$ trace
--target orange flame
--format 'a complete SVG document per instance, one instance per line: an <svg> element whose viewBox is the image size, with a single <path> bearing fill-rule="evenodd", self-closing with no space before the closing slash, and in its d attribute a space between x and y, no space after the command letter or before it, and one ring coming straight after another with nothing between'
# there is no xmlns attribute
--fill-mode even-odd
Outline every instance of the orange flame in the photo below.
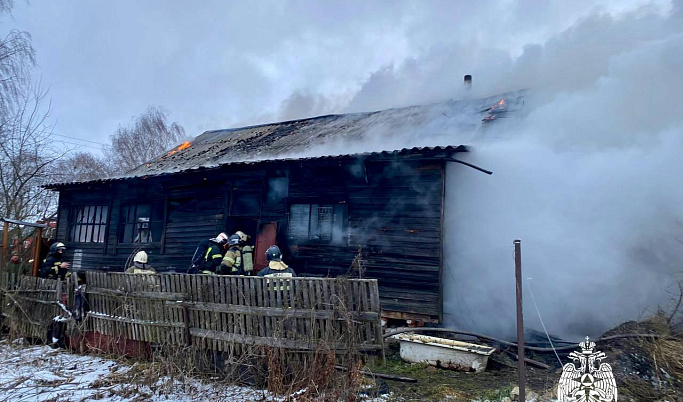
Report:
<svg viewBox="0 0 683 402"><path fill-rule="evenodd" d="M178 152L188 148L192 145L191 144L189 141L185 141L187 142L184 142L175 149L171 150L166 156L170 156Z"/></svg>

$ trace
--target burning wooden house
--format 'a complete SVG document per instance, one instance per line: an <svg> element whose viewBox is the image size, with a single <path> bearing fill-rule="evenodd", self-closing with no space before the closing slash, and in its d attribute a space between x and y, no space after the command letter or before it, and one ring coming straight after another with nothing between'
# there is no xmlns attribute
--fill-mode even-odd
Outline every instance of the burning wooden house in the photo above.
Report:
<svg viewBox="0 0 683 402"><path fill-rule="evenodd" d="M47 187L59 193L57 240L65 241L73 268L84 270L123 271L132 253L144 249L159 272L186 272L197 243L220 232L232 233L239 229L251 235L255 243L255 268L266 267L265 251L272 243L281 246L287 262L302 276L332 276L347 275L378 279L384 316L436 322L442 318L441 278L443 270L443 225L446 163L457 162L457 154L468 151L456 135L465 131L468 136L482 128L482 119L500 108L500 97L463 102L455 101L368 113L327 116L226 130L209 131L122 176L85 182L57 183ZM518 95L505 97L505 105L520 103Z"/></svg>

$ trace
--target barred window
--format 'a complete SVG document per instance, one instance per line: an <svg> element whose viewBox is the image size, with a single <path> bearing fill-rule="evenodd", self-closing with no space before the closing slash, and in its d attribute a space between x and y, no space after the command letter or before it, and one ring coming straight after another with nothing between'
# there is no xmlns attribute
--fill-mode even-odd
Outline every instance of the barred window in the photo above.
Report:
<svg viewBox="0 0 683 402"><path fill-rule="evenodd" d="M155 203L133 204L122 205L119 222L119 232L118 230L119 243L144 243L161 242L163 227L163 202L153 202Z"/></svg>
<svg viewBox="0 0 683 402"><path fill-rule="evenodd" d="M69 240L73 242L92 243L105 243L108 214L108 206L104 205L85 205L83 206L75 206L71 208L71 212L69 236Z"/></svg>
<svg viewBox="0 0 683 402"><path fill-rule="evenodd" d="M296 241L309 241L325 243L337 243L343 240L347 217L347 204L290 204L289 225L289 237Z"/></svg>

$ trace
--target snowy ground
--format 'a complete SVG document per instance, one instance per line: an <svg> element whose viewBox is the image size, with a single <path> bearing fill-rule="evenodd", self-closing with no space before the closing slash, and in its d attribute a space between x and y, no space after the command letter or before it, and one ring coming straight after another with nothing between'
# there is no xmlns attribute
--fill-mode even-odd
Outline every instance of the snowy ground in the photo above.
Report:
<svg viewBox="0 0 683 402"><path fill-rule="evenodd" d="M140 401L189 401L206 400L239 401L277 400L263 391L245 387L219 385L215 383L206 383L193 379L181 381L167 378L159 380L150 386L141 384L131 378L137 370L125 363L92 356L73 354L66 351L45 346L22 346L21 343L10 344L4 339L0 343L0 401L92 401L96 400L109 402Z"/></svg>
<svg viewBox="0 0 683 402"><path fill-rule="evenodd" d="M164 378L158 379L152 384L140 378L142 370L135 364L87 355L74 354L61 349L55 349L45 346L24 346L21 339L11 344L6 340L0 340L0 402L9 401L15 402L26 401L57 402L68 401L103 401L107 402L178 401L281 401L287 398L275 397L265 391L247 387L221 384L217 382L207 382L185 377L181 379ZM384 401L384 397L372 401Z"/></svg>

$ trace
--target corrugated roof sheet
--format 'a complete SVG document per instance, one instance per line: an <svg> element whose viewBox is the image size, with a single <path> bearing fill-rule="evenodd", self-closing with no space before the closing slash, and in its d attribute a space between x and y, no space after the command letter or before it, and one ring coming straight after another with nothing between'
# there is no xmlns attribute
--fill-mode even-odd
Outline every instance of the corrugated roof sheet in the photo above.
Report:
<svg viewBox="0 0 683 402"><path fill-rule="evenodd" d="M509 113L520 109L523 104L524 91L518 91L486 98L461 101L449 101L427 105L406 107L375 112L333 115L239 128L208 131L197 137L183 150L173 150L121 176L91 181L95 183L138 177L156 176L212 168L225 165L258 163L273 160L299 160L357 155L378 156L384 154L399 155L444 149L455 150L459 148L451 144L465 144L479 128L501 118L509 117ZM47 186L51 188L65 185L70 183L59 183Z"/></svg>
<svg viewBox="0 0 683 402"><path fill-rule="evenodd" d="M230 162L210 167L202 166L176 171L162 172L153 174L134 176L125 176L99 179L81 182L67 182L50 184L45 186L47 188L54 188L77 184L93 184L120 181L137 178L160 177L180 173L184 173L208 170L226 166L240 166L279 162L320 161L320 160L363 157L387 157L431 154L440 153L468 152L468 148L462 144L458 146L446 146L405 148L400 150L333 155L328 155L313 157L291 158L266 159L238 162Z"/></svg>

